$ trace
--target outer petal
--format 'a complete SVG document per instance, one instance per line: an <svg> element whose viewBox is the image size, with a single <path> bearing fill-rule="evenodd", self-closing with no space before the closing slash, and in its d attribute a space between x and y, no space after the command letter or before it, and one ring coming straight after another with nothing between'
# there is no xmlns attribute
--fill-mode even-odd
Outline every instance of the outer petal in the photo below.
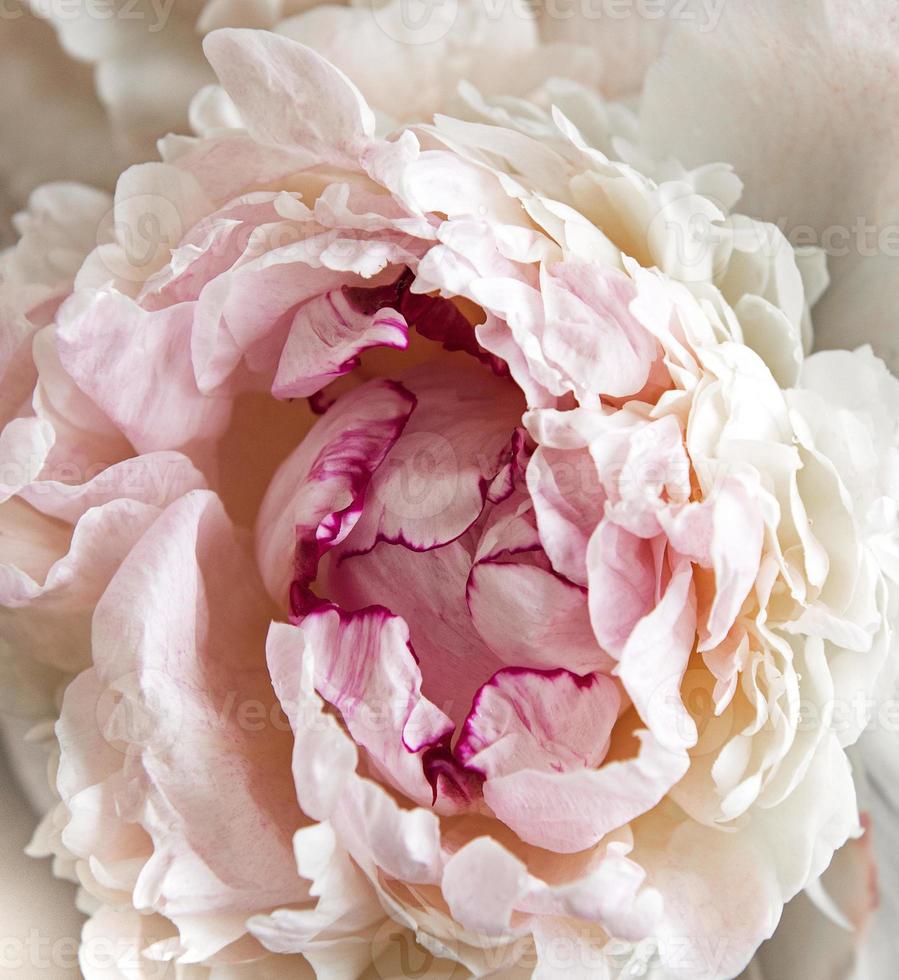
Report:
<svg viewBox="0 0 899 980"><path fill-rule="evenodd" d="M661 572L658 554L660 543L637 537L608 520L604 520L591 537L587 554L589 578L589 603L591 620L595 634L604 649L614 657L619 656L635 627L653 608L659 596L661 583Z"/></svg>
<svg viewBox="0 0 899 980"><path fill-rule="evenodd" d="M710 833L708 828L661 810L635 826L636 846L632 857L648 871L649 882L663 893L666 914L658 932L663 966L672 971L685 968L698 980L715 980L723 976L733 976L743 969L761 942L773 933L785 902L824 871L835 852L859 827L854 788L848 762L831 733L821 744L806 777L789 798L771 810L756 809L744 825L731 832Z"/></svg>
<svg viewBox="0 0 899 980"><path fill-rule="evenodd" d="M674 570L663 595L653 610L637 622L621 652L616 673L647 726L661 744L675 751L695 744L697 737L696 727L681 700L680 688L696 639L696 603L691 564L684 562Z"/></svg>
<svg viewBox="0 0 899 980"><path fill-rule="evenodd" d="M542 293L546 316L546 325L542 338L542 347L549 361L557 366L572 383L580 401L587 404L593 403L597 394L619 396L634 395L644 387L657 353L655 340L629 311L629 304L637 292L629 277L616 270L569 261L555 264L542 277Z"/></svg>
<svg viewBox="0 0 899 980"><path fill-rule="evenodd" d="M190 336L193 319L193 304L183 304L156 312L145 312L125 295L109 290L88 294L75 294L61 311L57 336L61 361L76 382L124 432L138 451L179 448L200 441L211 441L219 437L227 424L231 404L225 398L202 395L197 386L190 359Z"/></svg>
<svg viewBox="0 0 899 980"><path fill-rule="evenodd" d="M177 950L202 960L245 936L248 915L303 899L307 891L292 869L290 838L303 819L295 804L289 773L289 738L279 731L262 647L270 608L248 557L214 495L198 490L169 506L121 566L96 609L93 640L97 679L102 685L99 701L73 701L64 707L61 733L63 772L93 765L83 738L94 738L98 723L112 753L121 752L122 782L105 782L119 822L142 826L153 846L134 883L133 900L136 909L157 910L175 922L181 932ZM61 777L64 798L70 798L65 777Z"/></svg>
<svg viewBox="0 0 899 980"><path fill-rule="evenodd" d="M204 42L204 49L226 90L237 106L249 131L263 142L273 142L303 149L322 162L354 164L374 133L374 117L358 90L340 71L311 50L286 38L267 32L224 29L211 33Z"/></svg>
<svg viewBox="0 0 899 980"><path fill-rule="evenodd" d="M68 671L83 669L89 661L91 616L95 605L125 556L168 503L190 490L205 485L202 477L186 458L176 453L159 453L124 461L109 467L85 484L71 485L39 480L24 489L20 498L10 500L0 508L0 617L6 638L17 653L26 653Z"/></svg>
<svg viewBox="0 0 899 980"><path fill-rule="evenodd" d="M587 549L590 538L600 519L606 496L599 479L594 460L584 447L562 449L540 445L532 456L527 468L527 486L534 504L542 544L556 571L578 585L587 585Z"/></svg>
<svg viewBox="0 0 899 980"><path fill-rule="evenodd" d="M324 972L338 980L354 980L371 964L372 954L373 927L385 918L385 913L367 879L342 849L331 825L326 821L300 830L293 839L299 873L313 882L311 892L319 898L314 909L279 909L269 916L255 916L250 923L251 932L269 949L278 954L303 953L320 972Z"/></svg>
<svg viewBox="0 0 899 980"><path fill-rule="evenodd" d="M274 687L294 732L293 772L297 797L305 813L317 820L331 820L337 835L355 861L370 878L377 879L379 868L405 882L438 882L441 861L439 818L429 809L402 810L382 786L357 774L358 753L354 742L314 690L316 661L301 629L273 623L268 638L268 661Z"/></svg>

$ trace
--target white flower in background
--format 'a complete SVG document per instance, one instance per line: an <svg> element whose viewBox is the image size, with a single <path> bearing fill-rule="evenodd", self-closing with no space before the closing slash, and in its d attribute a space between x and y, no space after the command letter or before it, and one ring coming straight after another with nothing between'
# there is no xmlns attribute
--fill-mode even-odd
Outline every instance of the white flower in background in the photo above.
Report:
<svg viewBox="0 0 899 980"><path fill-rule="evenodd" d="M704 32L692 21L678 21L662 58L649 70L642 105L641 138L650 154L671 154L688 166L712 159L731 162L745 183L743 203L750 214L779 225L795 245L821 245L828 253L832 285L815 310L816 338L820 347L848 347L869 341L896 371L899 367L899 128L899 12L893 0L865 0L856 4L834 0L741 0L724 4L716 29Z"/></svg>
<svg viewBox="0 0 899 980"><path fill-rule="evenodd" d="M51 29L29 13L25 4L9 0L3 4L0 22L0 125L3 135L0 145L0 249L13 243L16 233L11 224L12 216L26 205L29 194L40 184L59 179L111 185L124 162L111 159L108 148L112 138L105 112L93 94L90 70L66 58L58 48Z"/></svg>
<svg viewBox="0 0 899 980"><path fill-rule="evenodd" d="M133 151L140 148L150 155L154 140L169 131L184 131L192 98L214 78L202 54L202 36L218 27L250 27L274 30L317 49L351 77L387 125L426 119L453 104L459 80L468 80L486 94L526 95L554 72L590 83L600 77L597 56L584 44L539 44L539 20L522 2L489 4L483 0L390 0L374 3L364 0L348 5L302 0L110 0L31 0L33 10L55 25L63 48L72 56L95 66L97 91L119 134ZM191 119L197 129L207 129L213 121L227 121L228 113L208 91L201 97Z"/></svg>

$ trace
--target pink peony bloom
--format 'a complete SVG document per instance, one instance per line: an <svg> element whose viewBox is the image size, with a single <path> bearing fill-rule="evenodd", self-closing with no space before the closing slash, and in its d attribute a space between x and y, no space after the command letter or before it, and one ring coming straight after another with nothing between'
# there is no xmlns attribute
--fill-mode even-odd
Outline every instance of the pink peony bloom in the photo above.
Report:
<svg viewBox="0 0 899 980"><path fill-rule="evenodd" d="M205 49L243 128L163 141L163 161L127 170L93 248L71 277L9 272L0 368L21 387L5 406L0 451L5 469L0 606L19 649L73 678L58 722L60 803L39 828L34 851L54 854L91 897L81 968L88 979L109 975L94 959L97 938L116 937L119 975L148 977L170 960L184 976L396 976L395 958L417 945L434 973L610 976L623 969L704 980L736 977L778 923L784 904L824 872L836 850L862 830L846 748L858 738L890 673L899 568L899 384L869 350L805 356L810 306L823 282L820 260L796 256L779 230L731 212L741 188L730 168L653 162L626 139L634 119L572 83L547 82L538 100L490 99L463 85L460 115L383 137L361 92L321 55L273 33L226 30L209 36ZM69 188L77 229L95 229L102 202ZM65 235L67 213L35 228L36 242ZM8 261L26 263L28 239Z"/></svg>

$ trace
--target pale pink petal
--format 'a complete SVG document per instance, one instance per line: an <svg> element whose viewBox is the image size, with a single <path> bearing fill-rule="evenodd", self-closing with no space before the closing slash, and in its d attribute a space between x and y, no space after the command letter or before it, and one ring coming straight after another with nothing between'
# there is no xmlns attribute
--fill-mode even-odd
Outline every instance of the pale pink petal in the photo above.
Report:
<svg viewBox="0 0 899 980"><path fill-rule="evenodd" d="M585 448L559 449L540 445L528 463L527 476L528 489L533 501L542 544L556 571L577 585L585 586L588 580L587 561L588 542L602 516L606 495L598 476L594 460Z"/></svg>
<svg viewBox="0 0 899 980"><path fill-rule="evenodd" d="M21 297L11 288L0 284L0 383L0 425L4 425L19 414L27 405L36 378L32 355L32 343L36 327L26 316L21 308Z"/></svg>
<svg viewBox="0 0 899 980"><path fill-rule="evenodd" d="M479 562L473 567L467 589L467 600L475 628L497 657L506 664L538 668L560 666L579 672L610 668L613 662L600 648L591 626L585 590L536 565L505 562Z"/></svg>
<svg viewBox="0 0 899 980"><path fill-rule="evenodd" d="M185 455L172 451L159 451L130 458L110 465L85 482L76 484L44 479L32 483L20 492L20 497L40 512L73 525L91 508L100 507L119 499L135 500L161 508L191 490L203 487L205 482L203 476Z"/></svg>
<svg viewBox="0 0 899 980"><path fill-rule="evenodd" d="M587 553L589 584L589 606L592 625L597 638L604 649L614 657L619 655L636 625L653 607L658 598L660 583L660 572L657 554L659 544L634 535L608 520L604 520L591 537Z"/></svg>
<svg viewBox="0 0 899 980"><path fill-rule="evenodd" d="M758 501L759 487L753 488L738 480L731 480L719 489L712 499L714 510L711 550L712 564L715 574L715 597L704 628L700 650L710 650L723 641L733 624L759 573L765 525Z"/></svg>
<svg viewBox="0 0 899 980"><path fill-rule="evenodd" d="M194 369L200 390L211 391L221 385L244 359L253 372L274 375L286 339L293 313L304 303L332 289L340 288L347 274L321 267L319 259L323 246L322 242L304 240L267 250L263 255L238 265L204 284L198 299L190 343Z"/></svg>
<svg viewBox="0 0 899 980"><path fill-rule="evenodd" d="M312 882L311 891L318 899L314 909L280 909L267 916L256 916L248 923L252 933L270 950L279 954L303 953L315 964L320 964L330 948L336 961L331 966L331 973L340 980L353 980L371 963L373 928L383 920L385 914L370 883L342 848L331 825L325 822L300 829L294 837L294 848L299 874Z"/></svg>
<svg viewBox="0 0 899 980"><path fill-rule="evenodd" d="M507 934L510 928L512 912L515 906L528 893L529 877L526 865L490 837L479 837L469 843L448 860L443 874L442 891L453 917L465 928L484 933L489 936Z"/></svg>
<svg viewBox="0 0 899 980"><path fill-rule="evenodd" d="M595 845L604 836L651 810L686 772L689 760L686 753L670 751L659 745L649 733L641 732L639 753L635 758L607 763L599 769L580 769L563 772L545 772L526 770L486 781L483 789L485 801L499 818L516 832L521 839L542 848L563 853L573 853Z"/></svg>
<svg viewBox="0 0 899 980"><path fill-rule="evenodd" d="M374 117L358 90L342 73L309 48L272 33L247 30L222 29L209 35L204 42L205 52L226 90L236 105L247 128L258 140L300 148L321 162L354 164L374 133Z"/></svg>
<svg viewBox="0 0 899 980"><path fill-rule="evenodd" d="M402 809L382 786L355 773L359 755L352 739L314 690L315 658L301 629L276 623L271 626L268 641L268 659L273 683L294 733L293 772L298 800L306 813L316 820L329 820L354 860L372 879L377 877L379 868L403 881L436 883L441 865L439 819L430 808Z"/></svg>
<svg viewBox="0 0 899 980"><path fill-rule="evenodd" d="M17 651L72 672L88 666L90 655L90 622L94 606L124 557L167 504L189 491L206 485L202 475L179 453L162 453L133 458L107 467L86 483L68 484L47 480L32 483L17 497L0 507L0 617L6 637Z"/></svg>
<svg viewBox="0 0 899 980"><path fill-rule="evenodd" d="M33 417L12 419L0 432L0 505L38 477L54 442L54 428L46 421Z"/></svg>
<svg viewBox="0 0 899 980"><path fill-rule="evenodd" d="M157 910L179 925L181 948L192 957L205 958L245 935L248 915L305 898L306 888L294 872L290 842L293 831L303 823L289 775L290 739L277 725L277 709L265 664L264 639L270 608L250 557L213 494L198 490L178 500L162 514L121 565L97 607L93 625L94 662L104 688L99 705L110 711L101 732L118 748L131 793L117 795L119 817L140 824L152 840L152 855L140 870L132 896L136 908ZM100 722L95 709L87 716L71 717L77 732L62 754L71 757L84 752L77 731L91 732Z"/></svg>
<svg viewBox="0 0 899 980"><path fill-rule="evenodd" d="M544 273L541 284L546 320L541 342L545 355L574 383L576 393L582 403L589 403L597 395L622 396L635 394L644 387L657 354L656 341L630 313L629 304L636 294L635 285L626 275L616 270L569 261L550 266Z"/></svg>
<svg viewBox="0 0 899 980"><path fill-rule="evenodd" d="M697 738L696 726L682 702L680 688L696 639L696 604L692 565L688 562L682 562L673 570L664 593L655 607L636 623L620 653L618 666L615 671L646 725L661 745L676 750L694 745Z"/></svg>
<svg viewBox="0 0 899 980"><path fill-rule="evenodd" d="M61 361L78 385L121 429L139 452L185 447L195 442L216 440L222 433L228 421L230 403L226 398L204 395L198 390L190 359L190 340L194 311L193 304L183 304L156 312L145 312L126 296L109 290L74 295L61 310L57 336Z"/></svg>
<svg viewBox="0 0 899 980"><path fill-rule="evenodd" d="M563 41L587 47L599 62L599 87L605 98L616 99L636 95L642 88L646 72L660 52L673 23L687 16L695 18L700 27L707 30L714 26L713 15L717 8L714 4L701 7L687 6L675 0L664 0L658 3L617 5L597 7L561 7L549 5L541 9L540 34L545 41Z"/></svg>

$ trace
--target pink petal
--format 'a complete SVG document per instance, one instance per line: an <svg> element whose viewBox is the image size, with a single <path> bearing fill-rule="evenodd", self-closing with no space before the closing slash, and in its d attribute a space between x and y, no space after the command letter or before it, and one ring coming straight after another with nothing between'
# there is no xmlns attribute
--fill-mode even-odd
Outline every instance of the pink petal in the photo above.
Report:
<svg viewBox="0 0 899 980"><path fill-rule="evenodd" d="M96 603L127 554L159 515L159 509L188 491L203 485L202 476L178 453L163 453L116 463L87 483L73 486L46 481L31 484L24 493L31 506L16 498L0 508L0 616L5 636L14 649L51 662L68 672L82 669L89 663L91 617Z"/></svg>
<svg viewBox="0 0 899 980"><path fill-rule="evenodd" d="M573 381L577 395L583 404L600 394L618 397L637 393L644 387L657 354L657 343L629 311L629 304L636 294L636 289L629 277L619 271L569 260L551 265L543 277L542 284L546 321L541 343L546 357Z"/></svg>
<svg viewBox="0 0 899 980"><path fill-rule="evenodd" d="M290 739L277 725L278 716L265 662L263 641L271 610L252 562L214 495L197 490L170 506L126 558L97 607L94 619L94 660L115 709L116 725L105 730L124 742L123 764L135 780L133 797L119 800L122 811L144 827L153 842L153 855L140 872L133 896L135 907L157 909L179 925L182 939L199 959L245 934L248 915L305 898L306 888L294 871L290 836L303 823L289 775ZM207 918L219 924L204 938ZM97 724L92 713L81 725ZM80 751L74 743L63 754Z"/></svg>
<svg viewBox="0 0 899 980"><path fill-rule="evenodd" d="M590 540L587 556L589 580L589 606L592 625L597 638L604 649L614 656L619 655L636 625L654 606L659 590L659 572L656 553L659 548L651 541L634 535L605 519L596 530Z"/></svg>
<svg viewBox="0 0 899 980"><path fill-rule="evenodd" d="M269 633L267 648L271 678L294 734L293 772L298 800L306 813L318 820L329 820L356 863L373 879L382 868L388 875L407 882L435 883L439 881L440 853L440 821L431 808L401 809L390 792L375 781L356 774L358 751L350 736L314 690L316 667L315 656L302 630L274 622Z"/></svg>
<svg viewBox="0 0 899 980"><path fill-rule="evenodd" d="M416 803L429 804L432 799L432 789L423 772L421 755L424 750L447 740L455 729L452 721L421 694L421 674L409 641L408 628L403 620L382 608L373 607L354 613L346 613L334 607L324 607L304 617L301 628L316 662L315 685L320 694L340 711L350 733L358 745L366 749L371 760L384 777Z"/></svg>
<svg viewBox="0 0 899 980"><path fill-rule="evenodd" d="M697 737L696 726L681 700L680 688L696 639L696 601L693 583L693 569L689 562L682 562L673 572L663 595L657 605L635 625L621 652L616 673L645 723L660 744L673 750L695 745Z"/></svg>
<svg viewBox="0 0 899 980"><path fill-rule="evenodd" d="M464 846L447 861L442 880L442 891L454 919L464 927L491 936L506 936L510 931L512 910L527 894L530 882L527 867L491 837L479 837Z"/></svg>
<svg viewBox="0 0 899 980"><path fill-rule="evenodd" d="M184 304L156 312L145 312L121 292L101 291L73 296L60 311L57 336L60 359L77 384L118 426L139 452L185 447L197 441L210 441L220 437L227 424L230 408L228 399L203 395L198 389L190 359L190 337L193 320L193 304Z"/></svg>
<svg viewBox="0 0 899 980"><path fill-rule="evenodd" d="M466 717L476 690L504 664L484 642L475 629L465 598L465 588L472 565L471 555L462 541L455 541L443 547L415 553L402 545L380 543L364 555L346 556L341 552L352 543L352 535L345 544L327 555L322 564L322 592L347 609L358 609L374 604L382 605L404 618L411 632L412 643L421 665L424 693L458 724Z"/></svg>
<svg viewBox="0 0 899 980"><path fill-rule="evenodd" d="M377 541L401 542L417 550L434 548L453 540L473 524L482 510L491 482L513 455L512 439L524 406L519 391L506 379L499 378L481 366L457 359L450 370L448 364L427 364L404 375L401 382L418 400L410 421L373 478L363 512L347 546L358 553L371 549Z"/></svg>
<svg viewBox="0 0 899 980"><path fill-rule="evenodd" d="M609 668L615 663L601 650L591 627L585 590L538 566L511 562L478 562L472 569L467 588L467 599L474 625L483 640L504 664L538 668L560 666L578 672Z"/></svg>
<svg viewBox="0 0 899 980"><path fill-rule="evenodd" d="M60 722L61 760L60 790L72 816L64 837L80 858L100 860L91 866L112 883L130 890L135 908L160 912L175 923L180 933L179 948L196 960L206 958L246 935L245 918L278 904L304 900L307 890L292 868L290 837L303 821L289 776L289 737L278 732L277 715L261 645L270 610L252 564L214 495L196 490L167 508L123 561L98 605L93 620L94 667L69 688Z"/></svg>
<svg viewBox="0 0 899 980"><path fill-rule="evenodd" d="M275 396L281 398L304 397L314 394L331 381L351 371L359 362L359 355L369 348L382 345L402 350L408 345L408 327L400 314L389 308L379 310L371 315L359 312L349 298L345 289L331 291L313 299L301 307L294 318L279 363L272 390Z"/></svg>
<svg viewBox="0 0 899 980"><path fill-rule="evenodd" d="M478 693L455 749L456 754L466 766L483 772L488 781L523 770L561 772L598 766L607 752L612 728L617 720L620 697L614 681L601 674L577 675L563 669L542 671L520 668L507 668L497 673Z"/></svg>
<svg viewBox="0 0 899 980"><path fill-rule="evenodd" d="M258 563L271 596L284 605L291 581L297 582L297 601L302 602L309 586L315 578L319 559L324 551L343 540L357 522L369 481L407 424L415 403L413 396L400 385L386 381L373 381L343 396L317 423L275 474L261 508L256 529Z"/></svg>
<svg viewBox="0 0 899 980"><path fill-rule="evenodd" d="M528 489L533 500L542 544L556 571L578 585L587 585L587 549L589 540L601 516L606 496L599 479L594 461L586 449L558 449L540 445L528 463L527 476Z"/></svg>
<svg viewBox="0 0 899 980"><path fill-rule="evenodd" d="M602 837L652 809L686 772L689 761L686 753L668 751L648 733L642 731L640 753L632 759L607 763L599 769L580 769L558 772L523 770L486 781L483 788L485 801L497 816L527 843L561 853L572 853L594 846Z"/></svg>

